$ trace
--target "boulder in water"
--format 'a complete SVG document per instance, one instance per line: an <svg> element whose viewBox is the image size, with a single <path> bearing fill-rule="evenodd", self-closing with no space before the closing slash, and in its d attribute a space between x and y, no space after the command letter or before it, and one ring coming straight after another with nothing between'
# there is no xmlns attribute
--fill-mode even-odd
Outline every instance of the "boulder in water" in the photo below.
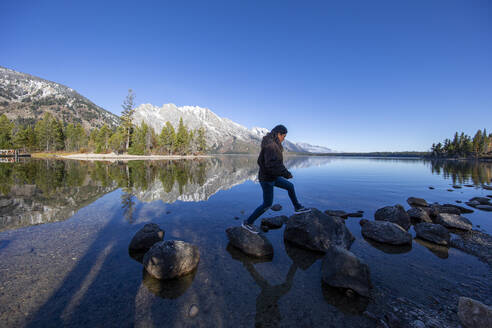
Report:
<svg viewBox="0 0 492 328"><path fill-rule="evenodd" d="M410 216L411 220L415 220L413 222L417 221L418 222L432 222L432 221L428 213L424 209L417 207L416 208L412 208L407 211L408 215Z"/></svg>
<svg viewBox="0 0 492 328"><path fill-rule="evenodd" d="M428 207L429 205L425 199L421 198L414 197L410 197L407 199L407 203L411 206L426 207Z"/></svg>
<svg viewBox="0 0 492 328"><path fill-rule="evenodd" d="M458 316L462 324L466 328L488 328L492 327L492 308L478 301L465 297L460 297L458 305Z"/></svg>
<svg viewBox="0 0 492 328"><path fill-rule="evenodd" d="M165 233L165 231L160 228L158 224L152 223L147 223L135 234L130 243L129 248L129 252L146 252L156 243L163 240Z"/></svg>
<svg viewBox="0 0 492 328"><path fill-rule="evenodd" d="M394 206L388 206L378 209L375 214L375 220L380 221L388 221L397 224L404 229L408 230L411 225L410 217L405 210L402 205L398 204Z"/></svg>
<svg viewBox="0 0 492 328"><path fill-rule="evenodd" d="M155 244L152 247L145 255L143 259L143 264L148 273L155 278L163 280L177 278L190 273L195 270L199 262L200 257L200 253L197 247L187 242L175 240L170 240L168 241L162 241Z"/></svg>
<svg viewBox="0 0 492 328"><path fill-rule="evenodd" d="M282 216L278 216L266 218L262 219L261 224L263 226L265 226L269 228L270 229L276 229L281 228L284 223L288 220L288 217L283 215Z"/></svg>
<svg viewBox="0 0 492 328"><path fill-rule="evenodd" d="M394 223L386 221L369 221L363 219L360 224L362 225L361 231L363 236L381 243L389 244L394 245L403 245L412 243L412 235L400 226Z"/></svg>
<svg viewBox="0 0 492 328"><path fill-rule="evenodd" d="M351 289L360 295L368 297L370 289L372 285L370 280L369 267L352 253L345 249L337 246L333 246L328 249L322 261L322 279L324 283L332 287Z"/></svg>
<svg viewBox="0 0 492 328"><path fill-rule="evenodd" d="M474 197L470 199L470 203L471 202L475 201L479 203L479 204L486 205L490 203L490 199L486 197Z"/></svg>
<svg viewBox="0 0 492 328"><path fill-rule="evenodd" d="M472 228L472 223L466 218L460 215L454 214L445 213L441 213L437 216L436 223L437 223L442 225L447 228L466 230L471 230Z"/></svg>
<svg viewBox="0 0 492 328"><path fill-rule="evenodd" d="M344 223L343 219L320 212L318 209L314 208L309 212L300 213L292 215L287 222L284 233L284 239L293 243L301 247L315 251L326 252L328 248L334 245L349 249L355 239Z"/></svg>
<svg viewBox="0 0 492 328"><path fill-rule="evenodd" d="M441 225L437 224L430 223L424 222L426 223L420 223L415 226L416 236L420 238L437 244L447 246L450 240L450 235L447 229Z"/></svg>
<svg viewBox="0 0 492 328"><path fill-rule="evenodd" d="M254 234L239 226L240 227L232 227L227 229L226 233L231 244L245 253L251 256L258 257L269 257L273 256L273 246L266 237L262 234Z"/></svg>
<svg viewBox="0 0 492 328"><path fill-rule="evenodd" d="M276 211L280 211L282 208L283 207L279 204L273 204L275 205L271 206L271 210Z"/></svg>

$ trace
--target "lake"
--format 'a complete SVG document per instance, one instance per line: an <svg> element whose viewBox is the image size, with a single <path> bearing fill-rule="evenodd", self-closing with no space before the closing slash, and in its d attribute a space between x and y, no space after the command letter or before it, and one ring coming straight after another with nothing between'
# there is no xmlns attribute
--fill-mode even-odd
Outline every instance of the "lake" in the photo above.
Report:
<svg viewBox="0 0 492 328"><path fill-rule="evenodd" d="M358 218L348 218L345 223L356 239L350 250L369 265L373 287L370 299L354 296L321 284L321 255L298 248L283 241L283 228L265 233L274 248L274 259L262 260L250 258L228 244L225 228L239 225L262 201L261 187L256 180L257 171L256 156L231 155L192 160L110 162L93 162L32 159L16 163L0 163L0 321L2 327L259 327L375 327L378 319L392 313L406 324L420 319L429 327L458 327L457 305L459 296L471 297L486 304L492 304L492 267L473 256L454 248L439 247L415 239L409 247L389 247L363 239ZM436 162L418 159L312 157L286 157L286 166L291 170L298 197L303 205L321 210L340 209L349 212L364 211L364 219L373 220L376 209L401 203L408 210L407 198L411 196L424 198L429 202L449 203L464 202L473 197L491 195L492 191L483 189L492 180L492 163L452 161ZM129 255L128 246L134 234L148 222L157 223L165 232L165 240L178 239L198 245L201 255L197 271L181 279L170 281L158 281L147 274L140 263ZM492 212L477 210L465 215L473 224L474 230L492 234ZM287 192L276 188L273 203L283 205L280 212L267 211L262 217L294 214Z"/></svg>

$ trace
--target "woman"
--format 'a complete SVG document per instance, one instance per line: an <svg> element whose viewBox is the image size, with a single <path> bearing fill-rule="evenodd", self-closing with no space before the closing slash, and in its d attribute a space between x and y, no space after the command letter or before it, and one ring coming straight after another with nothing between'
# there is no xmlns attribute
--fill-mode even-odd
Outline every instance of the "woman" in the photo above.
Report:
<svg viewBox="0 0 492 328"><path fill-rule="evenodd" d="M257 162L259 166L259 171L258 178L263 191L263 203L252 213L248 219L243 222L242 227L250 232L257 234L259 232L253 224L257 218L263 214L273 204L273 190L274 186L287 190L296 212L308 212L311 210L302 206L297 199L293 184L286 180L293 178L292 174L287 170L283 163L283 149L282 144L287 133L286 127L282 125L278 125L269 133L263 137L260 153Z"/></svg>

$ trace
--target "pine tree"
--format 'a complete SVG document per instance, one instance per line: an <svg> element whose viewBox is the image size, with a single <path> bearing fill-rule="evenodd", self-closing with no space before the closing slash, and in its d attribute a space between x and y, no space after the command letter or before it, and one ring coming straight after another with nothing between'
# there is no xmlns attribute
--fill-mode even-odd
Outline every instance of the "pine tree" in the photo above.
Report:
<svg viewBox="0 0 492 328"><path fill-rule="evenodd" d="M134 105L135 107L134 98L135 100L135 95L132 89L128 89L128 94L122 106L123 110L121 116L122 124L125 130L126 144L126 149L128 150L130 146L131 133L133 126L133 115L135 110Z"/></svg>
<svg viewBox="0 0 492 328"><path fill-rule="evenodd" d="M12 135L14 124L10 122L10 121L5 114L4 114L0 116L0 149L9 149L13 147Z"/></svg>
<svg viewBox="0 0 492 328"><path fill-rule="evenodd" d="M175 145L176 143L176 149L180 154L184 154L186 152L188 143L188 132L183 122L182 118L180 118L177 134L176 132L176 140Z"/></svg>
<svg viewBox="0 0 492 328"><path fill-rule="evenodd" d="M201 126L198 130L197 143L198 147L198 152L203 153L207 152L206 151L206 143L205 134L205 130L203 126Z"/></svg>

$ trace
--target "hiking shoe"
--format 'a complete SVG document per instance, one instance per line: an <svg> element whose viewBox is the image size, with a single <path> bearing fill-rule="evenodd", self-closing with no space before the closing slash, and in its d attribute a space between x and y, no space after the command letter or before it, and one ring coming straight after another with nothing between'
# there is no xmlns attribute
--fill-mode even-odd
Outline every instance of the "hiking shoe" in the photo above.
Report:
<svg viewBox="0 0 492 328"><path fill-rule="evenodd" d="M250 232L254 234L258 234L259 232L255 226L248 224L246 222L243 222L242 226L241 224L241 227Z"/></svg>
<svg viewBox="0 0 492 328"><path fill-rule="evenodd" d="M305 207L301 205L302 206L300 206L296 208L295 207L295 212L298 213L302 213L309 212L312 210L308 208L305 208Z"/></svg>

